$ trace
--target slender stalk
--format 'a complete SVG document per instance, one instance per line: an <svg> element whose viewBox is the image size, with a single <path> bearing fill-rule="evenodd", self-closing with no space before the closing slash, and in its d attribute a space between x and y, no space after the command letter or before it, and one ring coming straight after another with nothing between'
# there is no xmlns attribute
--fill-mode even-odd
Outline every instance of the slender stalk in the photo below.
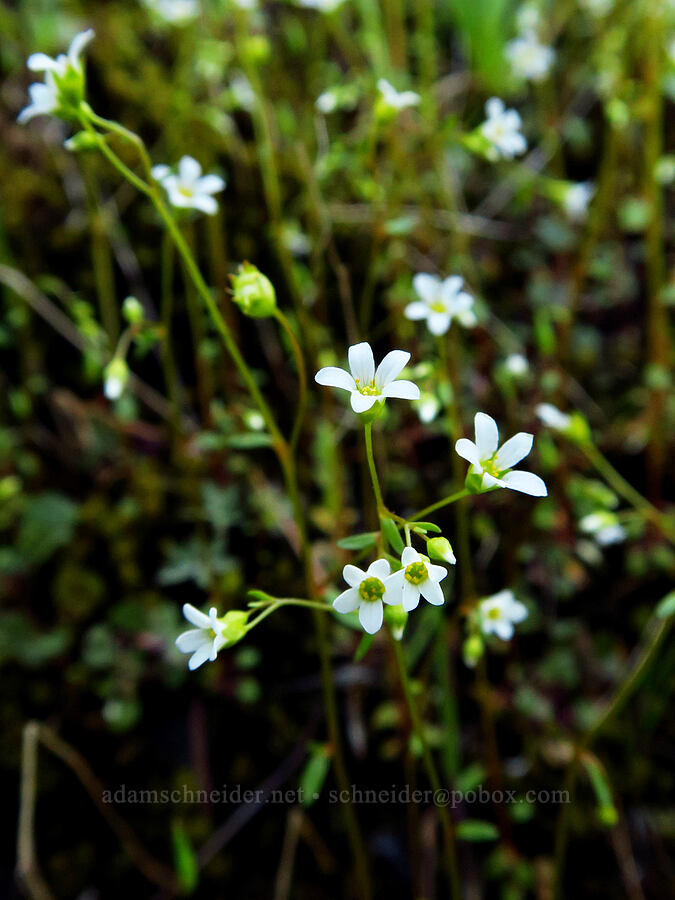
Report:
<svg viewBox="0 0 675 900"><path fill-rule="evenodd" d="M378 517L385 509L374 457L372 441L372 422L367 422L364 427L366 454L372 485L377 507Z"/></svg>
<svg viewBox="0 0 675 900"><path fill-rule="evenodd" d="M289 444L292 453L296 449L307 408L308 395L307 390L307 372L303 354L298 340L288 319L277 306L275 315L287 336L289 341L295 362L298 378L299 395L296 414Z"/></svg>
<svg viewBox="0 0 675 900"><path fill-rule="evenodd" d="M414 732L421 745L423 762L431 785L434 792L437 796L441 797L441 782L425 734L423 724L412 689L406 661L401 642L392 638L400 679ZM440 802L437 807L443 831L445 848L444 860L447 870L451 897L455 900L461 900L461 886L458 863L454 827L447 808Z"/></svg>
<svg viewBox="0 0 675 900"><path fill-rule="evenodd" d="M461 490L449 495L434 503L418 511L407 519L410 521L420 521L427 515L439 509L452 504L460 500L469 495L469 491L465 488Z"/></svg>

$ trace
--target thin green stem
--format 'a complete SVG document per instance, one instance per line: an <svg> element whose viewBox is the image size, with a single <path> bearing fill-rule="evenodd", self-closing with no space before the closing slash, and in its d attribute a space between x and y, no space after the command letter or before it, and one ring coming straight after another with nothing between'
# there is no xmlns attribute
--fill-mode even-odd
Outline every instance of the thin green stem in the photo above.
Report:
<svg viewBox="0 0 675 900"><path fill-rule="evenodd" d="M406 521L418 521L423 519L423 517L439 509L452 504L468 496L470 492L465 487L461 490L449 495L434 503L418 511Z"/></svg>
<svg viewBox="0 0 675 900"><path fill-rule="evenodd" d="M296 449L307 408L308 395L307 388L307 372L303 354L298 340L288 319L282 311L277 307L275 313L276 317L288 338L295 362L298 378L298 384L299 394L297 408L289 445L292 453Z"/></svg>
<svg viewBox="0 0 675 900"><path fill-rule="evenodd" d="M385 509L374 457L372 441L372 422L367 422L364 427L366 454L372 485L377 507L378 517Z"/></svg>
<svg viewBox="0 0 675 900"><path fill-rule="evenodd" d="M406 661L401 642L392 638L400 678L414 733L420 743L423 761L430 783L435 794L440 797L441 787L441 781L426 738L423 724L411 684ZM451 897L455 900L461 900L461 886L458 863L454 827L447 808L439 802L438 811L444 835L445 851L444 858L447 870Z"/></svg>

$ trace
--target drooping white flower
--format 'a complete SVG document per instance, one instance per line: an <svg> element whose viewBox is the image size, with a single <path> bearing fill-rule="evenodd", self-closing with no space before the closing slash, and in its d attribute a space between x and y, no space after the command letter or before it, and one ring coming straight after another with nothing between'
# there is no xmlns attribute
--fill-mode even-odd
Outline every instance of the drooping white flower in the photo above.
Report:
<svg viewBox="0 0 675 900"><path fill-rule="evenodd" d="M481 629L485 635L493 633L505 641L510 640L514 632L514 625L525 620L528 614L527 609L520 601L516 600L512 591L507 589L499 592L481 601L478 607L478 612Z"/></svg>
<svg viewBox="0 0 675 900"><path fill-rule="evenodd" d="M418 93L411 91L398 92L386 79L382 78L377 81L377 87L381 95L381 99L385 106L392 110L397 111L407 108L417 106L421 101L421 97Z"/></svg>
<svg viewBox="0 0 675 900"><path fill-rule="evenodd" d="M455 319L466 327L472 327L478 322L473 310L474 298L462 289L464 282L460 276L451 276L443 280L434 275L419 273L413 279L413 286L420 299L407 305L403 314L410 320L426 320L427 326L433 335L443 335Z"/></svg>
<svg viewBox="0 0 675 900"><path fill-rule="evenodd" d="M388 595L397 596L405 611L409 612L417 607L421 596L431 604L438 606L443 604L445 599L440 583L447 575L447 571L444 567L431 563L428 558L422 555L412 547L408 546L403 549L401 557L401 569L388 576L385 581Z"/></svg>
<svg viewBox="0 0 675 900"><path fill-rule="evenodd" d="M532 473L520 470L511 471L512 467L528 455L532 447L533 435L521 432L512 437L499 447L498 427L494 419L485 413L479 412L474 418L475 432L475 442L465 438L459 439L456 444L456 452L471 464L468 474L479 476L481 486L483 490L495 487L509 488L533 496L547 496L547 486L540 477Z"/></svg>
<svg viewBox="0 0 675 900"><path fill-rule="evenodd" d="M198 0L144 0L146 7L167 23L177 25L185 24L196 18L200 13L200 6Z"/></svg>
<svg viewBox="0 0 675 900"><path fill-rule="evenodd" d="M358 610L361 625L367 633L374 634L381 628L383 620L383 603L398 606L401 602L400 592L392 591L387 587L386 580L390 573L390 563L385 559L378 559L370 565L366 572L355 566L348 564L343 568L343 578L350 587L333 600L333 607L340 613L346 614Z"/></svg>
<svg viewBox="0 0 675 900"><path fill-rule="evenodd" d="M595 192L595 188L593 184L589 182L584 182L569 186L564 193L562 203L565 211L569 218L575 221L582 221L586 218L589 204Z"/></svg>
<svg viewBox="0 0 675 900"><path fill-rule="evenodd" d="M218 207L217 201L212 195L223 190L226 185L225 181L219 176L212 174L202 175L202 167L196 160L189 156L183 156L178 164L178 174L174 174L168 165L158 165L153 167L152 174L155 179L160 182L167 192L170 203L175 207L196 209L210 215L216 214Z"/></svg>
<svg viewBox="0 0 675 900"><path fill-rule="evenodd" d="M45 73L44 83L34 83L28 89L31 102L18 116L17 121L22 124L39 115L48 114L68 114L76 111L78 105L84 99L85 83L84 70L81 53L94 36L92 28L75 35L70 44L67 54L60 54L54 59L43 53L34 53L27 59L27 67L32 71Z"/></svg>
<svg viewBox="0 0 675 900"><path fill-rule="evenodd" d="M315 376L315 380L318 384L339 388L350 392L351 408L357 413L365 413L377 402L383 402L388 398L416 400L420 397L419 387L409 380L396 380L410 358L410 353L402 350L389 351L375 371L374 355L370 346L366 341L349 347L348 354L350 372L331 366L322 368Z"/></svg>
<svg viewBox="0 0 675 900"><path fill-rule="evenodd" d="M592 534L597 542L602 546L608 546L612 544L623 542L626 538L626 531L620 523L615 513L607 510L601 510L584 516L579 522L579 526L582 531L588 534Z"/></svg>
<svg viewBox="0 0 675 900"><path fill-rule="evenodd" d="M207 660L214 661L220 649L228 642L224 635L225 625L218 617L216 608L212 607L207 615L203 613L187 602L183 607L183 614L187 621L196 627L185 632L178 636L175 643L180 652L187 654L192 654L188 664L189 670L194 670L200 666Z"/></svg>
<svg viewBox="0 0 675 900"><path fill-rule="evenodd" d="M504 362L504 367L508 374L515 378L522 378L529 370L529 364L527 359L523 354L515 353L509 355Z"/></svg>
<svg viewBox="0 0 675 900"><path fill-rule="evenodd" d="M116 400L122 395L129 378L129 371L125 360L120 357L114 357L105 369L104 374L104 393L107 399L112 400Z"/></svg>
<svg viewBox="0 0 675 900"><path fill-rule="evenodd" d="M492 97L487 102L485 107L487 118L480 127L481 134L491 143L491 158L496 159L501 157L510 159L525 152L527 148L527 142L521 131L522 121L518 112L513 109L506 109L502 100L496 97Z"/></svg>
<svg viewBox="0 0 675 900"><path fill-rule="evenodd" d="M537 82L542 81L550 70L556 55L552 48L540 42L534 30L528 29L518 37L506 44L505 53L516 75Z"/></svg>
<svg viewBox="0 0 675 900"><path fill-rule="evenodd" d="M535 412L544 425L557 431L566 431L570 426L572 422L571 416L563 412L552 404L548 403L541 403L535 408Z"/></svg>

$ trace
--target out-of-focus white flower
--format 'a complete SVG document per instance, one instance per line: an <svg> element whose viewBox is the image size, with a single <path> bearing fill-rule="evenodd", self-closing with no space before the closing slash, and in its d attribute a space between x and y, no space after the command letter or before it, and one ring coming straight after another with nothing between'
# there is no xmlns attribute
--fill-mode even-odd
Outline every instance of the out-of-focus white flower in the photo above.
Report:
<svg viewBox="0 0 675 900"><path fill-rule="evenodd" d="M443 335L455 319L466 327L473 327L477 321L473 308L474 300L470 294L462 290L464 282L460 276L451 276L441 281L437 276L419 272L413 279L413 286L420 299L405 306L404 315L411 320L426 320L427 326L433 335Z"/></svg>
<svg viewBox="0 0 675 900"><path fill-rule="evenodd" d="M377 402L383 402L388 398L418 400L420 396L419 388L413 382L406 380L396 380L410 358L410 353L402 350L389 351L375 371L374 355L370 346L366 341L349 347L348 354L350 372L331 366L322 368L315 376L315 381L319 384L338 388L349 391L352 409L357 413L365 413Z"/></svg>
<svg viewBox="0 0 675 900"><path fill-rule="evenodd" d="M327 115L336 110L338 105L337 96L334 90L330 90L330 89L321 93L315 102L316 109L320 112Z"/></svg>
<svg viewBox="0 0 675 900"><path fill-rule="evenodd" d="M511 639L514 633L514 625L525 620L528 614L527 609L520 601L516 600L513 591L506 589L481 601L478 607L478 612L481 629L484 634L494 634L502 640L507 641Z"/></svg>
<svg viewBox="0 0 675 900"><path fill-rule="evenodd" d="M497 159L501 157L510 159L525 152L527 148L527 142L521 131L522 121L518 112L513 109L506 109L502 100L496 97L492 97L487 102L485 108L488 119L480 126L481 133L491 144L490 158Z"/></svg>
<svg viewBox="0 0 675 900"><path fill-rule="evenodd" d="M110 400L117 400L122 394L129 378L129 371L125 360L120 357L114 357L105 369L104 374L104 394Z"/></svg>
<svg viewBox="0 0 675 900"><path fill-rule="evenodd" d="M447 570L443 567L432 563L412 547L408 546L402 550L401 561L402 568L387 577L385 583L388 594L402 604L404 611L409 612L417 607L421 596L431 604L438 606L443 604L445 599L440 583L447 575ZM385 602L392 603L391 598Z"/></svg>
<svg viewBox="0 0 675 900"><path fill-rule="evenodd" d="M183 613L188 622L197 627L182 633L174 642L181 653L192 654L187 666L191 671L196 669L208 660L215 661L217 654L227 643L227 639L224 634L225 623L218 618L216 607L212 607L207 615L203 613L187 602L183 607Z"/></svg>
<svg viewBox="0 0 675 900"><path fill-rule="evenodd" d="M143 0L146 7L164 21L171 24L178 25L186 24L196 18L200 13L200 8L198 0Z"/></svg>
<svg viewBox="0 0 675 900"><path fill-rule="evenodd" d="M345 0L296 0L297 4L302 7L315 9L319 11L328 13L337 9Z"/></svg>
<svg viewBox="0 0 675 900"><path fill-rule="evenodd" d="M595 192L595 186L589 182L585 182L570 185L566 190L563 196L563 207L569 218L575 221L582 221L587 217L589 203Z"/></svg>
<svg viewBox="0 0 675 900"><path fill-rule="evenodd" d="M243 73L238 73L231 78L230 87L230 91L235 104L241 108L249 112L254 109L256 101L256 96L253 88L247 77Z"/></svg>
<svg viewBox="0 0 675 900"><path fill-rule="evenodd" d="M512 467L529 454L533 443L533 435L522 432L515 435L499 447L498 427L494 419L485 413L479 412L474 418L475 432L475 443L465 438L459 439L456 444L456 451L461 457L470 462L469 476L478 476L480 487L484 490L496 487L507 488L533 496L541 497L548 495L546 485L540 477L532 473L523 471L511 471Z"/></svg>
<svg viewBox="0 0 675 900"><path fill-rule="evenodd" d="M243 10L252 11L258 9L258 0L230 0L234 5Z"/></svg>
<svg viewBox="0 0 675 900"><path fill-rule="evenodd" d="M421 394L420 398L415 405L420 421L425 424L428 424L436 418L441 408L440 402L434 394L427 392Z"/></svg>
<svg viewBox="0 0 675 900"><path fill-rule="evenodd" d="M510 63L515 74L524 78L537 82L543 80L550 70L555 58L555 53L552 48L541 43L533 30L528 30L507 44L505 50L506 56Z"/></svg>
<svg viewBox="0 0 675 900"><path fill-rule="evenodd" d="M504 362L504 367L507 373L514 378L521 378L526 375L529 370L529 364L526 357L522 354L518 353L508 355Z"/></svg>
<svg viewBox="0 0 675 900"><path fill-rule="evenodd" d="M96 34L91 28L75 35L70 44L67 54L60 54L54 59L43 53L34 53L27 59L27 66L32 72L45 72L45 83L34 83L28 89L31 102L18 116L17 121L22 124L39 115L54 114L67 118L75 116L80 103L84 100L85 88L85 76L81 53Z"/></svg>
<svg viewBox="0 0 675 900"><path fill-rule="evenodd" d="M626 532L619 522L618 518L612 511L602 510L585 516L580 520L579 525L580 529L585 533L593 535L598 544L605 546L622 542L626 539Z"/></svg>
<svg viewBox="0 0 675 900"><path fill-rule="evenodd" d="M605 16L612 11L614 4L614 0L579 0L579 5L592 15L597 17L601 17Z"/></svg>
<svg viewBox="0 0 675 900"><path fill-rule="evenodd" d="M518 10L516 18L517 27L519 32L537 31L541 24L541 16L538 7L532 3L525 3Z"/></svg>
<svg viewBox="0 0 675 900"><path fill-rule="evenodd" d="M535 412L542 422L548 427L561 432L566 431L570 426L572 422L571 416L563 412L552 404L548 403L542 403L535 408Z"/></svg>
<svg viewBox="0 0 675 900"><path fill-rule="evenodd" d="M383 603L398 606L401 602L400 592L392 591L387 587L386 580L390 573L390 563L385 559L377 559L365 572L354 565L346 565L343 570L343 577L349 587L334 600L333 607L340 613L344 614L359 610L359 620L366 633L374 634L381 628L383 620Z"/></svg>
<svg viewBox="0 0 675 900"><path fill-rule="evenodd" d="M394 111L399 111L406 108L417 106L421 101L421 97L418 93L411 91L398 92L386 79L382 78L377 81L377 86L381 96L381 100L385 106Z"/></svg>
<svg viewBox="0 0 675 900"><path fill-rule="evenodd" d="M168 165L158 165L152 168L152 175L166 190L170 203L177 208L195 209L210 215L216 214L218 207L218 203L212 195L218 193L224 189L226 185L225 181L219 176L212 174L202 175L202 167L195 159L189 156L183 156L178 164L178 174L173 173Z"/></svg>

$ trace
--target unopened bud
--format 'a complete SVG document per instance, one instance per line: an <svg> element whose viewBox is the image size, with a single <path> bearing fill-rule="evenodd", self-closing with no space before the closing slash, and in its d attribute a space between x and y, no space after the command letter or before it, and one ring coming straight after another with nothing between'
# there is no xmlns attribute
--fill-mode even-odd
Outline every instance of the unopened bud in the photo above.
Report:
<svg viewBox="0 0 675 900"><path fill-rule="evenodd" d="M456 565L456 558L454 554L453 549L449 541L444 537L434 537L427 542L427 550L430 558L444 561L452 565Z"/></svg>
<svg viewBox="0 0 675 900"><path fill-rule="evenodd" d="M259 271L257 267L245 261L239 268L237 274L232 277L233 289L233 299L245 315L256 318L264 318L274 315L276 308L276 295L274 287L269 279Z"/></svg>
<svg viewBox="0 0 675 900"><path fill-rule="evenodd" d="M132 296L128 296L124 301L122 307L122 312L124 317L129 324L134 325L142 322L144 318L144 311L142 305L136 297Z"/></svg>
<svg viewBox="0 0 675 900"><path fill-rule="evenodd" d="M124 359L120 357L115 357L109 364L104 371L104 392L106 397L110 400L118 399L121 395L126 385L129 375L128 367Z"/></svg>

